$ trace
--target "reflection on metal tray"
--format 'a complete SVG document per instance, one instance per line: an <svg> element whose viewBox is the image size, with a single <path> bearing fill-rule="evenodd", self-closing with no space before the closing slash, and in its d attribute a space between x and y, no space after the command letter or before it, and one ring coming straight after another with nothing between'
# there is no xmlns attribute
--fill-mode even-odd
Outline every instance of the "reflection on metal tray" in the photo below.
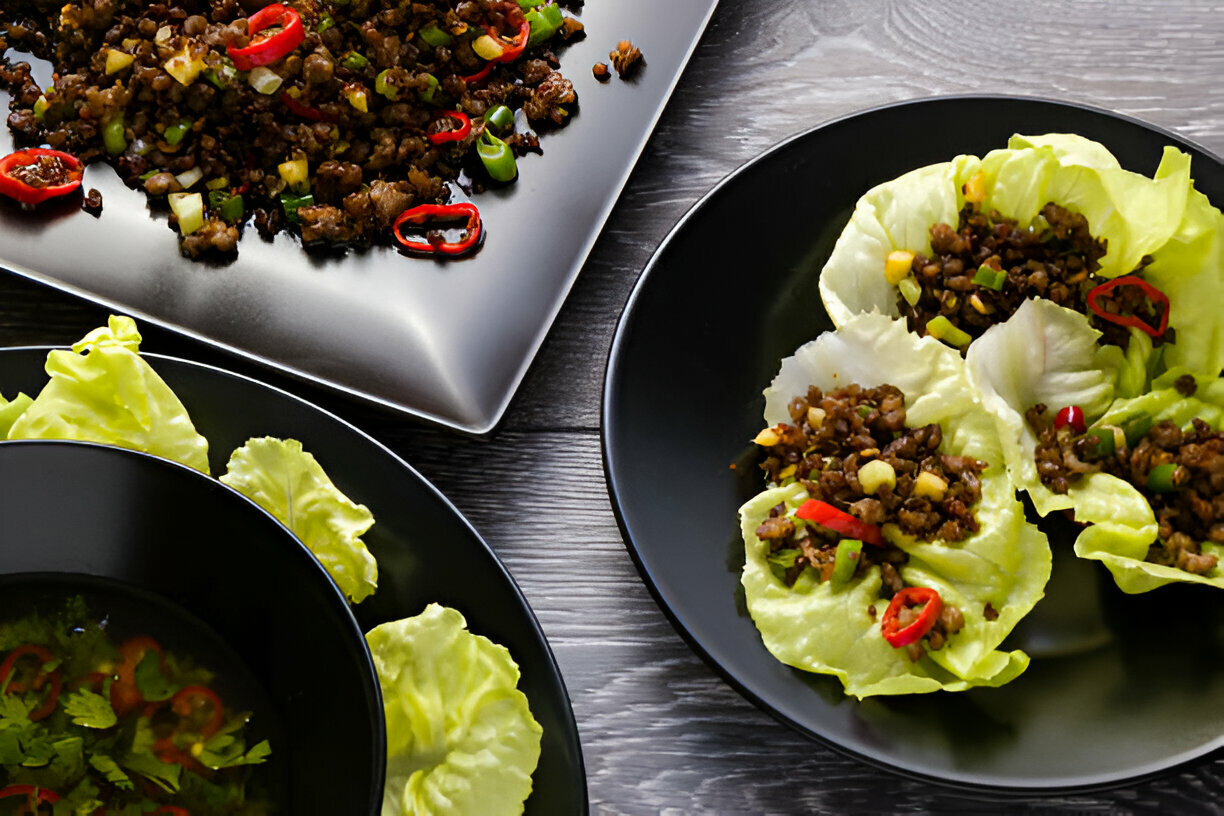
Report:
<svg viewBox="0 0 1224 816"><path fill-rule="evenodd" d="M562 69L578 91L580 110L563 129L543 135L544 154L520 159L520 177L513 185L477 196L488 231L484 246L473 258L448 262L410 258L386 247L339 256L306 253L288 234L266 243L248 226L233 263L207 266L179 256L176 235L140 194L124 187L110 167L95 164L87 170L85 184L103 192L104 210L99 219L69 207L28 214L6 201L0 208L0 267L171 329L265 365L465 432L484 433L496 426L573 283L716 4L716 0L589 0L580 14L588 36L561 52ZM623 39L630 39L643 51L645 64L632 81L596 82L590 69ZM11 133L0 127L0 152L12 150Z"/></svg>

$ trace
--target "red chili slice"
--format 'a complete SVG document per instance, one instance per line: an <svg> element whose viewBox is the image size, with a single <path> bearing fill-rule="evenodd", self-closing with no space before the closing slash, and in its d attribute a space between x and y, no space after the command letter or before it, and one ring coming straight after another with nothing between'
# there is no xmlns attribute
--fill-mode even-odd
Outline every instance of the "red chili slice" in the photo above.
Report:
<svg viewBox="0 0 1224 816"><path fill-rule="evenodd" d="M60 795L52 790L28 784L14 784L0 789L0 799L16 797L26 797L25 809L19 811L19 815L25 813L32 814L36 813L39 804L54 804L59 801Z"/></svg>
<svg viewBox="0 0 1224 816"><path fill-rule="evenodd" d="M163 805L153 812L153 816L158 816L163 814L166 816L191 816L190 812L186 809L178 806L170 805Z"/></svg>
<svg viewBox="0 0 1224 816"><path fill-rule="evenodd" d="M429 204L416 206L401 213L392 226L393 234L398 243L406 249L415 252L456 256L472 251L479 243L483 229L479 209L468 201L443 205ZM437 222L455 221L465 219L465 234L459 241L453 242L413 238L404 235L401 228L405 225L421 226Z"/></svg>
<svg viewBox="0 0 1224 816"><path fill-rule="evenodd" d="M153 746L154 753L162 762L178 764L199 773L205 769L191 753L190 748L179 747L179 738L186 736L193 743L206 741L218 732L224 724L224 709L222 701L215 692L204 686L195 685L183 688L170 699L170 707L179 720L172 733L156 741ZM145 710L145 716L151 717L156 710L156 706L151 706Z"/></svg>
<svg viewBox="0 0 1224 816"><path fill-rule="evenodd" d="M826 528L846 538L857 539L876 546L883 546L884 542L881 530L878 526L867 523L822 501L809 499L798 508L795 515L800 518Z"/></svg>
<svg viewBox="0 0 1224 816"><path fill-rule="evenodd" d="M42 148L32 148L14 152L0 159L0 193L28 205L36 205L49 199L72 193L81 187L84 165L77 157L61 151Z"/></svg>
<svg viewBox="0 0 1224 816"><path fill-rule="evenodd" d="M258 66L264 66L274 63L294 50L304 39L305 33L300 14L294 9L279 3L274 3L261 9L247 19L248 34L251 39L249 45L241 48L227 47L227 52L238 70L249 71ZM258 33L279 25L280 30L265 37L257 37Z"/></svg>
<svg viewBox="0 0 1224 816"><path fill-rule="evenodd" d="M143 697L135 680L135 670L148 651L154 651L158 654L160 663L164 669L164 655L161 645L150 636L136 636L124 642L119 648L122 660L116 672L117 678L111 686L110 693L112 707L119 716L123 716L142 702Z"/></svg>
<svg viewBox="0 0 1224 816"><path fill-rule="evenodd" d="M1079 406L1071 405L1060 409L1057 413L1054 422L1055 429L1068 426L1077 434L1083 434L1086 430L1086 421L1083 411Z"/></svg>
<svg viewBox="0 0 1224 816"><path fill-rule="evenodd" d="M470 117L459 111L448 110L440 112L440 117L458 123L457 127L429 133L428 140L433 144L437 145L452 142L458 142L470 135L472 128Z"/></svg>
<svg viewBox="0 0 1224 816"><path fill-rule="evenodd" d="M487 63L478 73L462 77L467 84L479 83L489 76L495 64L509 62L520 57L525 50L530 36L530 25L516 4L509 4L511 8L507 18L518 17L518 30L514 38L508 42L502 38L500 33L489 27L485 26L485 32L503 45L503 50L501 54Z"/></svg>
<svg viewBox="0 0 1224 816"><path fill-rule="evenodd" d="M1168 328L1170 307L1168 296L1156 287L1134 275L1126 275L1108 281L1090 290L1086 298L1087 307L1096 315L1102 319L1124 327L1132 327L1137 328L1153 337L1162 337ZM1123 286L1134 286L1140 289L1144 294L1160 312L1159 325L1154 327L1137 316L1108 313L1101 305L1099 299L1114 289Z"/></svg>
<svg viewBox="0 0 1224 816"><path fill-rule="evenodd" d="M881 621L881 632L886 641L893 647L904 647L919 640L929 632L941 614L943 607L942 599L936 590L925 587L905 587L893 597ZM923 607L917 618L908 625L900 627L899 616L903 607L915 607L920 605Z"/></svg>
<svg viewBox="0 0 1224 816"><path fill-rule="evenodd" d="M48 673L41 667L54 661L55 657L46 647L30 644L26 644L13 649L0 666L0 685L4 685L20 659L27 656L36 657L39 661L39 670L28 684L23 681L15 680L8 682L5 688L7 692L20 694L29 691L40 691L50 683L50 688L40 704L29 713L29 720L34 721L44 719L54 711L60 694L62 681L59 666Z"/></svg>
<svg viewBox="0 0 1224 816"><path fill-rule="evenodd" d="M329 116L319 109L306 105L288 91L281 93L280 99L295 115L311 121L332 121L334 117Z"/></svg>

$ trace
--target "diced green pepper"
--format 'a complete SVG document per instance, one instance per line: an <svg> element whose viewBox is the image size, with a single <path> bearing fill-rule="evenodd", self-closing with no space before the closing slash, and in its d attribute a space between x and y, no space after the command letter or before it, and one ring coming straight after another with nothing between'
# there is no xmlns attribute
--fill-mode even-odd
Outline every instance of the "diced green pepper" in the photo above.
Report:
<svg viewBox="0 0 1224 816"><path fill-rule="evenodd" d="M50 104L44 95L40 95L33 105L33 111L36 121L41 122L43 121L46 112L50 105Z"/></svg>
<svg viewBox="0 0 1224 816"><path fill-rule="evenodd" d="M124 112L120 110L115 113L107 120L102 129L102 138L104 147L109 155L116 156L124 152L128 146L125 136Z"/></svg>
<svg viewBox="0 0 1224 816"><path fill-rule="evenodd" d="M432 104L436 102L436 95L440 86L438 79L432 74L426 74L427 80L427 87L423 90L418 91L418 95L420 99L428 104Z"/></svg>
<svg viewBox="0 0 1224 816"><path fill-rule="evenodd" d="M962 347L969 344L972 339L971 335L963 331L950 322L946 316L940 315L927 321L926 328L927 334L953 346Z"/></svg>
<svg viewBox="0 0 1224 816"><path fill-rule="evenodd" d="M172 125L166 127L163 135L163 139L167 144L174 145L178 145L182 140L186 133L191 129L192 125L191 120L184 119L180 123Z"/></svg>
<svg viewBox="0 0 1224 816"><path fill-rule="evenodd" d="M453 37L448 33L439 28L436 24L430 24L418 32L422 40L432 47L442 47L451 45L453 42Z"/></svg>
<svg viewBox="0 0 1224 816"><path fill-rule="evenodd" d="M287 220L292 223L299 223L298 210L303 207L313 206L314 202L314 198L312 194L298 196L281 194L280 200Z"/></svg>
<svg viewBox="0 0 1224 816"><path fill-rule="evenodd" d="M515 156L507 143L494 135L487 128L482 132L477 145L477 152L484 166L490 177L499 182L508 182L514 179L517 174L517 170Z"/></svg>
<svg viewBox="0 0 1224 816"><path fill-rule="evenodd" d="M862 540L848 539L841 539L837 545L831 581L836 584L845 583L852 579L859 563L863 544Z"/></svg>
<svg viewBox="0 0 1224 816"><path fill-rule="evenodd" d="M398 100L399 96L399 90L387 80L391 69L385 69L376 76L375 83L375 91L392 101Z"/></svg>
<svg viewBox="0 0 1224 816"><path fill-rule="evenodd" d="M156 169L151 169L142 174L138 177L141 182L146 181L153 176L157 174L162 171Z"/></svg>
<svg viewBox="0 0 1224 816"><path fill-rule="evenodd" d="M1085 434L1091 441L1088 447L1088 454L1090 459L1102 459L1113 455L1116 451L1115 426L1104 425L1088 429Z"/></svg>
<svg viewBox="0 0 1224 816"><path fill-rule="evenodd" d="M505 131L514 127L514 113L506 105L498 105L486 111L484 115L484 121L500 131Z"/></svg>
<svg viewBox="0 0 1224 816"><path fill-rule="evenodd" d="M563 24L563 14L559 6L554 3L550 3L526 12L524 16L530 25L530 34L528 40L528 48L551 38Z"/></svg>
<svg viewBox="0 0 1224 816"><path fill-rule="evenodd" d="M322 33L335 25L335 19L329 14L325 12L320 16L319 22L315 29L316 33Z"/></svg>
<svg viewBox="0 0 1224 816"><path fill-rule="evenodd" d="M227 89L239 73L227 57L224 62L217 68L208 68L203 73L204 78L219 89L223 90Z"/></svg>
<svg viewBox="0 0 1224 816"><path fill-rule="evenodd" d="M360 71L369 65L368 59L361 54L354 51L349 51L341 60L341 65L351 70Z"/></svg>
<svg viewBox="0 0 1224 816"><path fill-rule="evenodd" d="M1128 447L1133 448L1144 438L1153 424L1151 415L1144 413L1140 413L1131 416L1119 423L1124 433Z"/></svg>
<svg viewBox="0 0 1224 816"><path fill-rule="evenodd" d="M1147 483L1148 490L1155 493L1163 493L1174 492L1180 489L1189 478L1190 474L1186 468L1180 466L1173 462L1169 462L1157 466L1151 469L1148 474Z"/></svg>
<svg viewBox="0 0 1224 816"><path fill-rule="evenodd" d="M985 286L995 291L1000 291L1007 279L1007 273L1003 270L997 270L983 263L976 272L972 281L975 284Z"/></svg>
<svg viewBox="0 0 1224 816"><path fill-rule="evenodd" d="M224 220L228 222L236 222L241 221L244 215L244 204L243 197L239 194L231 195L224 190L217 189L210 192L208 196L209 209L215 212Z"/></svg>

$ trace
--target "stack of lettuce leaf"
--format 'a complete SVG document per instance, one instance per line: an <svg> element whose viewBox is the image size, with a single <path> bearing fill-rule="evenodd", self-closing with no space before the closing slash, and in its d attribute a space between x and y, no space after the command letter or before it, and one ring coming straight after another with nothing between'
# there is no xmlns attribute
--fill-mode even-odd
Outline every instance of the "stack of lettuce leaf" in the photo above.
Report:
<svg viewBox="0 0 1224 816"><path fill-rule="evenodd" d="M941 453L972 457L988 464L981 477L982 497L974 511L981 530L958 542L916 540L889 523L882 528L886 539L907 553L908 562L898 570L907 585L934 588L946 604L960 608L966 624L942 647L913 662L905 650L891 647L881 634L879 619L868 614L868 606L887 607L879 566L863 570L845 585L826 581L802 591L787 587L769 567L769 544L758 539L754 531L780 501L792 512L809 497L801 483L769 488L740 509L747 559L742 577L748 608L769 651L782 662L810 671L835 675L853 696L963 690L975 686L998 686L1013 679L1026 669L1030 658L1022 651L1001 652L998 646L1041 597L1051 571L1051 555L1045 536L1028 521L1008 479L991 417L975 398L959 353L937 341L908 333L903 322L881 315L860 315L847 320L841 328L810 341L782 363L781 370L766 392L765 422L770 425L790 422L786 404L814 384L826 393L855 383L867 388L890 383L903 392L909 427L938 423L943 434ZM987 605L998 611L996 620L985 617Z"/></svg>
<svg viewBox="0 0 1224 816"><path fill-rule="evenodd" d="M461 613L432 603L417 617L382 624L366 634L383 693L387 729L388 769L382 816L441 813L477 816L521 813L532 788L531 775L539 761L542 731L518 686L519 668L506 649L468 631ZM208 442L196 429L184 405L139 353L140 335L132 318L112 315L107 325L90 333L70 349L50 351L45 367L50 379L35 398L20 393L10 401L0 397L0 439L53 439L87 441L147 452L209 473ZM233 453L220 480L249 498L280 520L313 552L351 603L360 603L377 590L378 564L360 537L375 523L370 510L345 496L298 440L252 439Z"/></svg>
<svg viewBox="0 0 1224 816"><path fill-rule="evenodd" d="M1092 236L1107 241L1098 276L1112 278L1131 273L1148 257L1141 276L1168 296L1173 341L1154 348L1148 335L1132 327L1127 351L1098 343L1100 336L1083 314L1040 299L1029 300L1005 322L994 325L969 345L966 362L974 395L992 416L1011 484L1028 493L1040 515L1067 509L1088 526L1079 534L1074 550L1081 557L1103 561L1122 591L1143 592L1174 581L1224 586L1224 566L1201 576L1144 561L1158 528L1149 503L1133 485L1105 473L1089 474L1061 496L1041 484L1034 462L1035 437L1024 418L1025 411L1040 401L1052 409L1080 405L1090 426L1103 421L1115 424L1137 414L1185 425L1196 416L1217 430L1224 427L1224 323L1218 311L1224 300L1224 216L1192 183L1189 155L1168 146L1152 178L1125 170L1103 145L1070 133L1012 137L1007 146L981 157L964 156L913 171L870 190L862 197L820 276L821 297L836 326L843 326L862 313L898 316L896 288L882 275L886 256L895 249L930 255L929 227L940 222L955 224L965 201L963 185L979 173L986 181L982 212L996 211L1025 227L1051 201L1085 216ZM1172 386L1183 375L1193 375L1198 387L1193 396L1185 397ZM1207 542L1202 551L1224 555L1220 546Z"/></svg>

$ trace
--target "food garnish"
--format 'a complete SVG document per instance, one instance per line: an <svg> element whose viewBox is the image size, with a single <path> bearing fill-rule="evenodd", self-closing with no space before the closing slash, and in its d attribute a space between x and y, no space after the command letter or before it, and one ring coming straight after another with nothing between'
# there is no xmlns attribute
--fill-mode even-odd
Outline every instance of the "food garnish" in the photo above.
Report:
<svg viewBox="0 0 1224 816"><path fill-rule="evenodd" d="M0 193L25 205L33 206L53 198L63 196L79 190L82 182L84 168L82 162L73 155L57 150L41 148L32 148L13 152L0 159Z"/></svg>
<svg viewBox="0 0 1224 816"><path fill-rule="evenodd" d="M416 253L449 256L459 256L470 252L479 246L483 232L483 224L478 208L470 202L460 202L445 205L425 204L410 208L399 215L393 225L394 237L403 249ZM458 220L463 221L462 235L455 241L448 240L436 226ZM405 226L426 229L422 238L405 235Z"/></svg>

